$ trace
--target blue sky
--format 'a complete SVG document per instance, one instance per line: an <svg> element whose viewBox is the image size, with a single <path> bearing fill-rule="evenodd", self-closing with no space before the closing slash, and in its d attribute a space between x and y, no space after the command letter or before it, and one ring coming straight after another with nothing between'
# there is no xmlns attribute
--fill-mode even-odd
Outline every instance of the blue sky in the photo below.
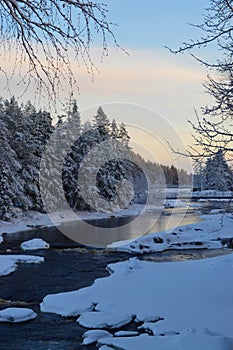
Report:
<svg viewBox="0 0 233 350"><path fill-rule="evenodd" d="M142 1L125 0L123 1L109 0L105 2L108 4L110 15L114 22L118 23L117 36L121 44L130 48L139 49L161 49L164 45L173 46L179 46L184 41L193 36L195 29L191 26L185 25L188 23L199 23L204 9L208 7L209 1L205 0L166 0L146 0Z"/></svg>

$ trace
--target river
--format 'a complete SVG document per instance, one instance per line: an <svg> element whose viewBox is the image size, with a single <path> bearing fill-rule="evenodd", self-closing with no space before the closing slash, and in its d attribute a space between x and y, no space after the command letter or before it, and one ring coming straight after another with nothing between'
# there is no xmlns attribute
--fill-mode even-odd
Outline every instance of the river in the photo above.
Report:
<svg viewBox="0 0 233 350"><path fill-rule="evenodd" d="M51 248L47 250L40 250L32 253L45 257L45 263L37 265L23 264L12 274L0 278L0 310L8 306L22 306L31 308L38 313L38 317L33 321L22 324L0 324L0 350L74 350L88 348L81 345L84 329L75 322L75 318L63 318L57 315L40 313L39 304L47 294L76 290L91 285L96 278L106 277L109 273L105 270L107 264L128 259L131 255L127 253L92 248L90 245L86 247L74 242L54 228L45 228L6 235L4 243L0 245L1 254L10 248L13 253L20 253L20 242L35 237L43 238L51 244ZM160 262L167 261L175 261L187 259L198 259L224 253L224 251L206 251L173 251L139 256L143 259ZM167 227L172 210L168 209L164 211L159 219L149 231L159 231ZM124 217L99 220L91 224L109 227L114 224L119 226L119 219L121 224L130 222L132 218ZM200 208L191 208L183 218L181 224L191 223L199 221ZM176 215L182 217L184 208L176 209ZM214 206L208 207L204 205L201 209L202 213L210 210ZM153 213L148 213L142 220L153 219ZM70 224L73 228L76 224L76 230L80 229L80 222ZM127 325L127 330L135 330L135 324ZM96 349L96 346L89 346L88 349ZM6 301L11 300L13 304Z"/></svg>

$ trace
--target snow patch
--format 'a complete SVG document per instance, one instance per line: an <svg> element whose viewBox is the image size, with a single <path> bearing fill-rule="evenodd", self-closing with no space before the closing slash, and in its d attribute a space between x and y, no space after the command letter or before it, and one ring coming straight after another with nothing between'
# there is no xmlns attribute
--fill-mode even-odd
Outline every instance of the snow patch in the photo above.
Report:
<svg viewBox="0 0 233 350"><path fill-rule="evenodd" d="M50 244L41 239L37 238L23 242L20 246L23 251L27 250L31 250L44 249L48 249Z"/></svg>

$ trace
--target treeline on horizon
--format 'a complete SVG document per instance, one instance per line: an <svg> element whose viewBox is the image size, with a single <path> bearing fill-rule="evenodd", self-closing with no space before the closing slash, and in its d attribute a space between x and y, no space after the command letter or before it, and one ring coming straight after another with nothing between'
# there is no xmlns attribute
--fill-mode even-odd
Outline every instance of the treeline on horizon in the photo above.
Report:
<svg viewBox="0 0 233 350"><path fill-rule="evenodd" d="M67 201L73 210L96 210L95 197L91 195L93 188L87 172L91 170L92 164L85 174L86 187L90 197L89 201L84 200L79 188L78 175L80 165L84 158L88 156L90 150L105 141L111 140L114 149L115 157L101 167L97 172L95 185L98 191L98 195L108 202L114 202L117 197L117 185L124 179L130 181L133 185L135 196L146 193L151 185L161 183L165 180L168 185L191 184L191 175L184 170L172 166L160 165L143 159L140 155L133 152L129 145L130 138L123 122L119 126L114 119L111 121L100 106L91 122L82 123L76 100L71 100L64 115L58 116L56 125L53 125L53 121L48 111L37 110L30 101L25 104L19 105L14 97L9 100L0 99L0 219L8 220L22 211L44 211L39 182L41 158L46 148L46 144L57 129L62 131L56 134L58 139L54 141L58 149L62 150L63 143L71 127L76 133L77 138L66 155L62 170L63 187ZM53 211L63 207L59 201L55 190L57 177L55 164L50 172L43 168L42 180L47 187L46 196L47 210ZM118 198L118 205L121 210L126 204L123 198ZM99 152L95 156L104 162L104 155ZM127 155L126 160L121 156ZM116 157L118 153L120 158Z"/></svg>

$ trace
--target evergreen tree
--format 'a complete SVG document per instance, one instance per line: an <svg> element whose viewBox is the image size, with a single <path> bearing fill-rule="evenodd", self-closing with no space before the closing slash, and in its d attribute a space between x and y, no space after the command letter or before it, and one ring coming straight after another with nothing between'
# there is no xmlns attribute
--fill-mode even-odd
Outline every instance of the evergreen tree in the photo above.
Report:
<svg viewBox="0 0 233 350"><path fill-rule="evenodd" d="M22 121L19 126L16 133L17 137L15 138L14 145L19 159L22 166L22 181L24 181L25 190L31 202L31 206L30 209L35 210L40 210L42 206L39 188L39 172L41 157L45 149L45 145L53 130L51 116L46 112L38 111L38 113L32 105L27 105L26 109L22 115Z"/></svg>
<svg viewBox="0 0 233 350"><path fill-rule="evenodd" d="M230 190L232 189L233 177L232 172L229 167L225 158L222 150L218 150L218 152L213 156L207 159L205 167L203 176L204 178L204 185L205 189L225 191Z"/></svg>
<svg viewBox="0 0 233 350"><path fill-rule="evenodd" d="M126 129L126 125L123 123L121 123L120 126L119 130L118 137L121 141L122 145L127 149L129 150L130 149L129 144L130 137Z"/></svg>
<svg viewBox="0 0 233 350"><path fill-rule="evenodd" d="M101 106L97 109L97 113L94 117L93 122L93 128L97 130L99 135L99 140L97 141L101 142L106 140L110 138L110 122L106 114Z"/></svg>
<svg viewBox="0 0 233 350"><path fill-rule="evenodd" d="M150 186L154 187L159 183L164 183L160 165L144 159L130 149L129 142L130 138L124 123L119 126L114 118L110 124L108 117L100 106L92 124L88 122L82 126L76 100L70 101L65 115L59 117L56 127L52 127L52 120L48 112L39 111L29 102L19 107L17 101L13 98L9 101L0 99L0 219L8 219L15 214L18 208L25 210L43 210L41 196L46 204L46 210L51 211L68 207L60 187L63 186L68 203L73 209L116 210L122 209L128 204L132 197L133 189L135 194L145 194ZM167 183L176 184L178 170L173 166L163 166ZM218 154L219 161L215 160L220 167L226 175L226 164ZM84 189L80 186L80 169L83 170L82 178ZM184 178L187 173L180 171ZM226 176L221 175L225 180L226 186ZM84 162L85 167L81 167Z"/></svg>
<svg viewBox="0 0 233 350"><path fill-rule="evenodd" d="M28 209L28 202L21 182L20 175L21 166L17 158L17 154L12 150L8 141L9 133L7 129L5 124L0 120L0 179L0 219L9 219L14 213L14 207L18 207L24 209Z"/></svg>
<svg viewBox="0 0 233 350"><path fill-rule="evenodd" d="M119 138L119 131L116 120L114 119L113 119L110 126L111 131L110 136L111 134L111 139L114 140L118 138Z"/></svg>

